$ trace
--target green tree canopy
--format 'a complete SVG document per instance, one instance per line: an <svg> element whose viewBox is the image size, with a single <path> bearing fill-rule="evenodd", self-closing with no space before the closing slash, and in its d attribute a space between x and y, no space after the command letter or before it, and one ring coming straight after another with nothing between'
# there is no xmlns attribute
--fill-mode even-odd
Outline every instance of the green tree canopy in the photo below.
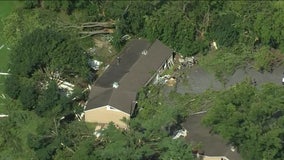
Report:
<svg viewBox="0 0 284 160"><path fill-rule="evenodd" d="M12 74L27 77L31 77L35 71L40 70L43 72L52 73L58 72L64 77L74 76L78 76L82 77L86 79L88 71L87 60L87 56L84 52L84 50L77 45L71 37L63 33L59 33L52 29L37 29L25 36L23 38L16 46L11 55L11 62L10 66Z"/></svg>
<svg viewBox="0 0 284 160"><path fill-rule="evenodd" d="M39 28L44 29L50 27L55 27L57 22L56 18L56 14L47 10L27 10L19 9L14 12L2 20L5 22L3 28L3 36L5 41L7 45L13 47L27 34L29 34L34 31L34 30Z"/></svg>
<svg viewBox="0 0 284 160"><path fill-rule="evenodd" d="M235 15L231 13L231 14L220 15L216 15L213 19L214 22L211 23L213 23L210 27L210 38L213 40L217 41L217 42L219 45L227 47L237 43L239 38L239 32L236 23L239 21L235 19L239 18Z"/></svg>
<svg viewBox="0 0 284 160"><path fill-rule="evenodd" d="M269 84L263 86L259 89L254 88L249 82L243 82L228 90L221 93L216 99L212 108L206 116L204 120L205 124L211 127L213 131L220 134L238 148L244 159L276 159L278 160L283 159L284 155L283 151L284 147L283 140L284 131L283 126L284 111L283 107L284 103L283 98L284 88L275 85Z"/></svg>

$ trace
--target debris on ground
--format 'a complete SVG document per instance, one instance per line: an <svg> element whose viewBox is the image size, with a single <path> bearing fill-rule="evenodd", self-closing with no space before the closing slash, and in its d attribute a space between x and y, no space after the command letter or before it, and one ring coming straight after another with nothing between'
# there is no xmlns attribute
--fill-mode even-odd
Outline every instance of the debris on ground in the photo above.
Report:
<svg viewBox="0 0 284 160"><path fill-rule="evenodd" d="M182 129L178 130L173 138L173 139L177 139L181 137L186 137L187 135L187 130L185 129Z"/></svg>
<svg viewBox="0 0 284 160"><path fill-rule="evenodd" d="M0 114L0 118L5 118L9 116L5 114Z"/></svg>
<svg viewBox="0 0 284 160"><path fill-rule="evenodd" d="M6 45L1 45L0 47L0 51L4 46Z"/></svg>
<svg viewBox="0 0 284 160"><path fill-rule="evenodd" d="M170 86L171 87L175 85L176 83L176 78L174 77L172 77L166 81L167 86Z"/></svg>
<svg viewBox="0 0 284 160"><path fill-rule="evenodd" d="M104 62L102 62L97 60L91 59L88 61L88 63L92 69L96 70L95 71L99 70L100 65Z"/></svg>

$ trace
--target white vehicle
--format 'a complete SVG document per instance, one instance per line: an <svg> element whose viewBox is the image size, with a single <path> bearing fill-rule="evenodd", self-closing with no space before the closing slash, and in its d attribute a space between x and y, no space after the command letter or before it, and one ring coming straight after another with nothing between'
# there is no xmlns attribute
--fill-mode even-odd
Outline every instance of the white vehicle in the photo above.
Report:
<svg viewBox="0 0 284 160"><path fill-rule="evenodd" d="M187 135L187 130L185 129L181 129L179 130L174 134L175 136L174 135L173 139L177 139L181 137L182 135L182 137L186 137Z"/></svg>

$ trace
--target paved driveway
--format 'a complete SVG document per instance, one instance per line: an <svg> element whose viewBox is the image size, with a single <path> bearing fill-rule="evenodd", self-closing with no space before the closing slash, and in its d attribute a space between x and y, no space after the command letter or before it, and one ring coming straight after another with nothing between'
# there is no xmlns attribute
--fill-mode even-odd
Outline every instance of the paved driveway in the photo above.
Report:
<svg viewBox="0 0 284 160"><path fill-rule="evenodd" d="M248 78L251 79L255 79L258 85L266 83L274 83L280 85L282 85L282 79L284 70L284 66L281 66L275 69L272 73L268 72L261 73L254 69L255 68L248 67L243 69L239 69L235 71L235 72L232 76L228 76L227 79L226 84L221 83L214 75L214 74L206 71L202 68L199 66L194 66L186 71L185 72L186 76L184 77L186 78L185 83L178 83L176 87L178 93L201 93L207 90L208 89L217 90L221 90L229 87L245 80Z"/></svg>
<svg viewBox="0 0 284 160"><path fill-rule="evenodd" d="M274 83L282 86L282 79L284 70L284 66L279 67L275 69L272 73L267 72L261 73L257 71L253 68L247 67L248 68L239 69L231 76L227 78L226 84L222 84L219 80L217 80L213 74L206 71L198 66L194 66L186 71L186 83L177 83L176 89L178 93L194 93L196 94L204 92L208 89L217 90L221 90L229 87L245 80L248 78L251 79L255 79L258 87L260 84L269 83ZM223 138L218 135L213 135L209 133L211 131L206 127L201 124L201 119L207 113L203 114L189 116L183 124L184 128L188 129L188 135L186 138L187 141L196 144L201 143L201 147L205 154L209 156L225 156L231 160L241 160L241 157L239 153L231 151L231 147Z"/></svg>
<svg viewBox="0 0 284 160"><path fill-rule="evenodd" d="M194 145L199 143L201 144L201 148L207 156L225 156L231 160L241 160L241 157L239 153L231 151L231 147L221 136L214 134L210 134L210 129L206 127L201 124L201 121L202 117L206 114L201 114L197 115L193 115L187 118L187 120L181 125L188 130L188 133L186 137L186 141L190 142Z"/></svg>

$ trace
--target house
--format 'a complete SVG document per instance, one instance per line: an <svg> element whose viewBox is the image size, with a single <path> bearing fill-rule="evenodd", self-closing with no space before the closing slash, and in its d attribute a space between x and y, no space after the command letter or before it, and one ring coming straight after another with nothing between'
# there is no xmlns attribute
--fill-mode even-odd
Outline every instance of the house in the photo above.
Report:
<svg viewBox="0 0 284 160"><path fill-rule="evenodd" d="M173 64L173 50L163 44L158 40L154 41L152 44L146 40L142 39L136 39L130 41L125 47L119 57L116 58L109 66L106 70L95 82L92 86L85 109L84 118L86 122L95 122L102 125L107 124L110 122L114 122L118 126L122 128L127 128L127 125L121 120L124 118L129 119L133 113L137 105L136 98L137 94L140 89L148 84L168 67Z"/></svg>

